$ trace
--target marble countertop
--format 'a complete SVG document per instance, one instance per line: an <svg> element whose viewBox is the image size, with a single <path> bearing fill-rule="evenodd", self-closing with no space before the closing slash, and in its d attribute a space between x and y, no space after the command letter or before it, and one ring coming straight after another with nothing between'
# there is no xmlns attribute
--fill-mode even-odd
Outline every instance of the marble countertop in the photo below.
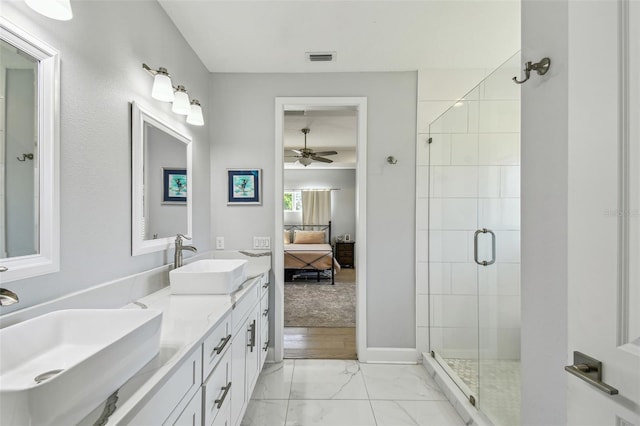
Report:
<svg viewBox="0 0 640 426"><path fill-rule="evenodd" d="M249 277L237 291L229 295L172 295L169 286L122 307L125 309L154 309L161 310L163 314L159 354L104 402L81 421L78 425L111 424L125 423L132 419L142 406L179 366L181 361L202 343L209 332L222 322L231 311L234 303L241 299L258 282L261 275L270 270L270 266L257 264L249 267Z"/></svg>

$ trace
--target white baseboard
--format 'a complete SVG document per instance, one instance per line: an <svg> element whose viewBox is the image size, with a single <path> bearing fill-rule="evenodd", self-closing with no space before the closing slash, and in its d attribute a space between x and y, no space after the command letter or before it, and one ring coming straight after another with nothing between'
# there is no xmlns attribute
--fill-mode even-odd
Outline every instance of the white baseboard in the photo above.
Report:
<svg viewBox="0 0 640 426"><path fill-rule="evenodd" d="M419 352L414 348L366 348L363 353L358 353L358 361L365 363L387 363L410 364L415 364L419 362Z"/></svg>

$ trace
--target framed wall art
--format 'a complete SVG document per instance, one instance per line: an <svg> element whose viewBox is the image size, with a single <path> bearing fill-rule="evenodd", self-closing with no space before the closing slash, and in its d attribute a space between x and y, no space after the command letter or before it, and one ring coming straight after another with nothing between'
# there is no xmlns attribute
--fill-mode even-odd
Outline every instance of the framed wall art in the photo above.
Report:
<svg viewBox="0 0 640 426"><path fill-rule="evenodd" d="M228 205L261 205L261 169L227 169L228 173Z"/></svg>

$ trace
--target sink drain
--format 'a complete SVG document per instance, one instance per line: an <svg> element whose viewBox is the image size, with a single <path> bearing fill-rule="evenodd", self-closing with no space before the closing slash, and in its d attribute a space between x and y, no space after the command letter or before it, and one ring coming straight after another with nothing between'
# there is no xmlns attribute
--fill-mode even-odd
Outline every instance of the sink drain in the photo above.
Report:
<svg viewBox="0 0 640 426"><path fill-rule="evenodd" d="M63 371L65 370L63 369L58 369L54 370L51 370L41 374L35 377L34 380L38 384L51 378Z"/></svg>

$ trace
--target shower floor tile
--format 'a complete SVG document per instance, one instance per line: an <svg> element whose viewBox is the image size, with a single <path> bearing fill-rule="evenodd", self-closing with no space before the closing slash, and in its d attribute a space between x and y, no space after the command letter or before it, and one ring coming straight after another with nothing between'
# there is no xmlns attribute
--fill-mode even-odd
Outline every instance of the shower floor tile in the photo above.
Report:
<svg viewBox="0 0 640 426"><path fill-rule="evenodd" d="M479 362L472 359L447 358L446 361L450 368L469 386L477 400L478 408L492 420L496 426L510 426L520 424L520 360L484 360ZM478 376L478 367L481 371ZM479 380L482 384L479 389Z"/></svg>

